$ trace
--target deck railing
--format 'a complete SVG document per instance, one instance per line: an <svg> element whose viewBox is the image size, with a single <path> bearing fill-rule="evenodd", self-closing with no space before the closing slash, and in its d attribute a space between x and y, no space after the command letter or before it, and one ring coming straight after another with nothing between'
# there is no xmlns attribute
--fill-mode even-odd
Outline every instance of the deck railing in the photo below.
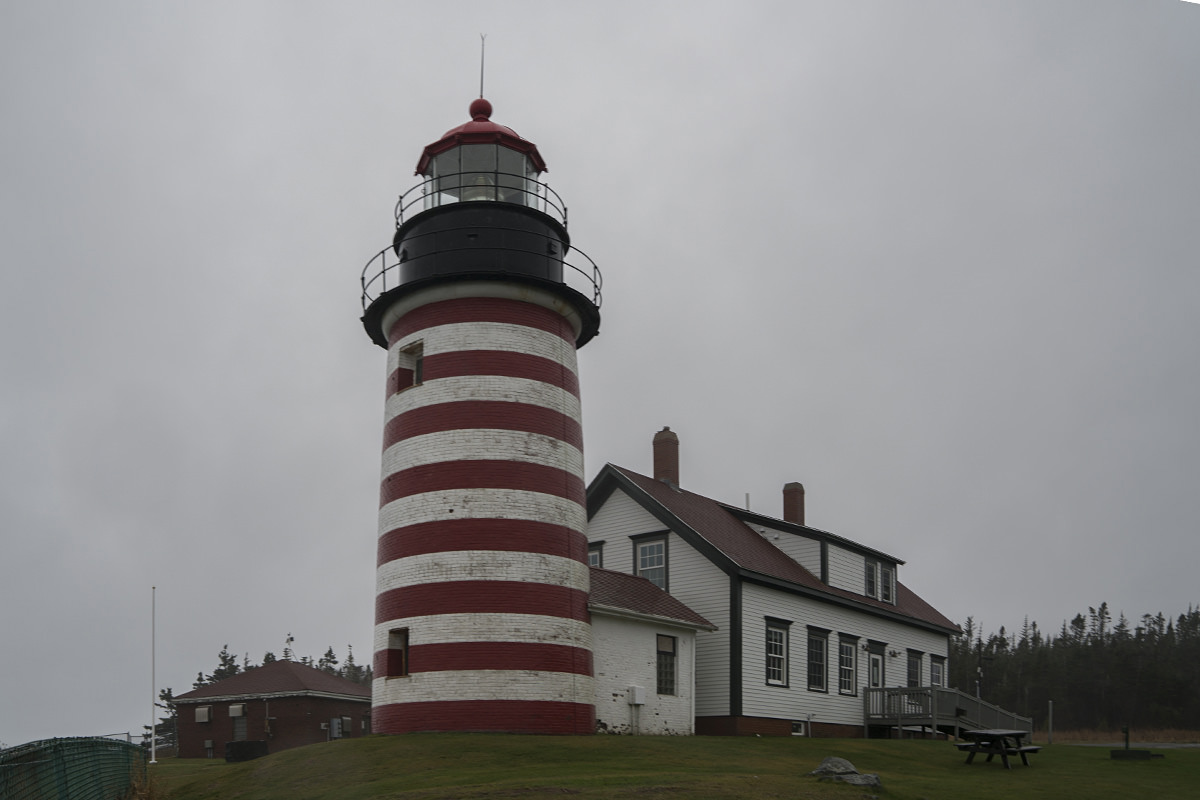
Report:
<svg viewBox="0 0 1200 800"><path fill-rule="evenodd" d="M939 687L866 688L864 695L864 726L886 726L902 729L906 727L927 727L955 734L962 729L998 728L1032 730L1032 719L1018 715L955 689Z"/></svg>

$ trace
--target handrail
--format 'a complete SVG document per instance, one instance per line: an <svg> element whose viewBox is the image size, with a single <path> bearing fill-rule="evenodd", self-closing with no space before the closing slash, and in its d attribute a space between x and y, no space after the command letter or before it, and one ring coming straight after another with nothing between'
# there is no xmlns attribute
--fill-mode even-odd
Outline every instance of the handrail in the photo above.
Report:
<svg viewBox="0 0 1200 800"><path fill-rule="evenodd" d="M436 207L464 202L502 202L533 208L546 214L567 228L567 208L561 197L549 185L520 174L503 172L473 170L428 177L400 195L395 207L395 217L397 228L403 223L406 212L419 203L421 211ZM474 185L474 180L482 176L492 178L489 185ZM445 189L452 189L460 193L459 198L449 194ZM473 196L466 198L460 196L468 193ZM463 181L464 176L472 182Z"/></svg>
<svg viewBox="0 0 1200 800"><path fill-rule="evenodd" d="M400 285L400 268L402 264L392 245L388 245L366 262L360 277L362 306L364 311L381 295ZM578 248L570 246L561 262L570 271L565 271L563 284L589 298L598 309L602 302L602 274L593 260ZM515 251L543 257L546 252L515 248ZM448 247L439 252L451 252L470 249L466 247ZM565 259L573 253L578 256L579 266Z"/></svg>
<svg viewBox="0 0 1200 800"><path fill-rule="evenodd" d="M887 687L866 689L864 697L864 722L868 724L901 720L915 724L955 726L960 728L983 727L1023 726L1032 730L1032 719L1001 708L957 689L945 687Z"/></svg>

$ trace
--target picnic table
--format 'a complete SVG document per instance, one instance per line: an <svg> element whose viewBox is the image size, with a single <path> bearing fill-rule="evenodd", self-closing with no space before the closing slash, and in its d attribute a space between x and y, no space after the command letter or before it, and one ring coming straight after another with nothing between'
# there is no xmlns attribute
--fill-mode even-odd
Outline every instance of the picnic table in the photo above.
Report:
<svg viewBox="0 0 1200 800"><path fill-rule="evenodd" d="M969 741L955 743L958 750L967 752L966 764L972 764L975 756L980 753L988 755L986 761L991 762L996 755L1000 756L1005 768L1010 770L1009 756L1020 756L1022 764L1029 766L1028 754L1040 752L1040 746L1022 744L1023 739L1030 735L1028 731L998 729L965 730L960 733L961 737Z"/></svg>

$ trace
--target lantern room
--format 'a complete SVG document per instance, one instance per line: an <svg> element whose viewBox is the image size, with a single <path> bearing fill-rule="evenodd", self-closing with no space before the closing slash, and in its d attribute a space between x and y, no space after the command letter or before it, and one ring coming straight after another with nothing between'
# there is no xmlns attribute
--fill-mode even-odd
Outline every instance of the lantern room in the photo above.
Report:
<svg viewBox="0 0 1200 800"><path fill-rule="evenodd" d="M449 131L438 141L426 147L415 172L428 180L423 185L423 205L426 209L456 202L488 201L511 203L540 209L544 207L544 193L537 177L547 169L535 145L521 138L511 129L491 121L492 105L485 99L479 98L470 105L471 121Z"/></svg>
<svg viewBox="0 0 1200 800"><path fill-rule="evenodd" d="M396 228L391 244L369 261L362 273L364 327L375 342L385 348L384 312L400 299L433 286L449 289L449 285L483 281L534 285L555 295L569 312L580 347L598 333L601 274L592 260L570 244L565 203L539 177L548 170L536 145L520 137L515 131L491 120L492 104L480 97L469 105L470 121L452 129L422 151L415 173L423 180L401 195L395 207Z"/></svg>

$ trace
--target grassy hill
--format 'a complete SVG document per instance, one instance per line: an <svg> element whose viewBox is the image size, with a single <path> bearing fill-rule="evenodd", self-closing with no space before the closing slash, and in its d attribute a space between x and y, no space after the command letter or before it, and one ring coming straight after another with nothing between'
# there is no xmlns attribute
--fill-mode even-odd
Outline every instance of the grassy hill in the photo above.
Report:
<svg viewBox="0 0 1200 800"><path fill-rule="evenodd" d="M903 800L971 797L978 800L1082 797L1098 800L1135 797L1194 798L1200 790L1200 749L1166 750L1166 758L1147 762L1111 761L1108 749L1056 744L1031 757L1032 766L1005 771L998 762L966 765L962 756L947 742L782 738L662 737L558 737L473 734L414 734L339 741L290 750L241 765L207 760L165 760L151 767L155 797L170 800L271 800L415 798L540 798L570 796L582 798L861 798L868 795L862 788L821 783L806 775L828 754L847 758L862 772L880 774L883 786L878 796Z"/></svg>

